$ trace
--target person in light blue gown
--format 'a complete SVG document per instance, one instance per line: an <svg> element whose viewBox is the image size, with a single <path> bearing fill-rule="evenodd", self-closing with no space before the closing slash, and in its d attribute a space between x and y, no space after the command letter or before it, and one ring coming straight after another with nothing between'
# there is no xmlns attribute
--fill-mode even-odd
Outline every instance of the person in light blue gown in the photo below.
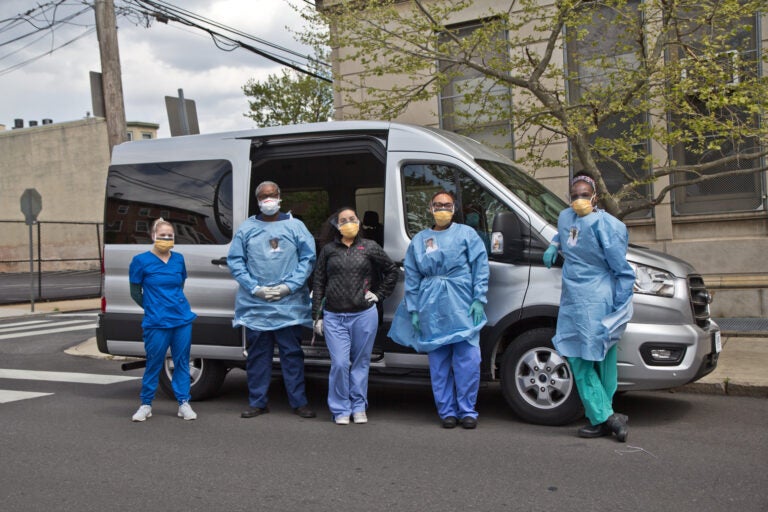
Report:
<svg viewBox="0 0 768 512"><path fill-rule="evenodd" d="M571 206L560 213L558 221L558 233L544 255L544 263L548 268L556 261L558 249L564 258L562 273L562 292L555 336L552 341L557 351L568 359L589 424L578 431L580 437L591 438L614 434L623 443L628 435L627 416L614 413L612 400L617 387L617 345L632 315L634 272L627 260L628 232L623 223L603 210L595 208L595 183L589 176L577 175L573 180L571 191Z"/></svg>
<svg viewBox="0 0 768 512"><path fill-rule="evenodd" d="M410 244L405 257L405 296L396 313L388 335L397 343L428 353L432 386L438 413L444 428L453 428L458 424L467 429L476 428L478 415L475 409L480 378L480 331L487 321L484 310L489 278L488 256L483 241L472 227L452 222L455 206L454 198L449 192L441 191L432 198L431 210L435 219L435 225L416 234Z"/></svg>
<svg viewBox="0 0 768 512"><path fill-rule="evenodd" d="M296 414L304 418L311 418L317 416L308 406L305 390L303 351L301 347L302 327L312 327L311 306L307 281L312 271L316 256L314 239L302 222L288 213L280 212L280 189L274 182L262 182L255 190L261 213L246 220L239 228L231 244L227 259L231 274L239 284L235 301L235 313L233 325L246 327L247 352L246 369L249 391L249 408L241 413L242 418L251 418L268 412L268 393L272 370L272 360L274 345L278 347L283 378L290 405Z"/></svg>

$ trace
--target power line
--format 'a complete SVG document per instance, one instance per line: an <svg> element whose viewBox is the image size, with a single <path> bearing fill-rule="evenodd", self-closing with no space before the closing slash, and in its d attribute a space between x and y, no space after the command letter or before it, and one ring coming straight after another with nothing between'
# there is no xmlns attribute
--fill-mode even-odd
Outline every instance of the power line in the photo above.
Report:
<svg viewBox="0 0 768 512"><path fill-rule="evenodd" d="M95 32L95 27L92 27L85 32L68 41L37 56L21 62L7 68L0 70L0 77L22 67L50 54L57 50L62 48L78 40Z"/></svg>

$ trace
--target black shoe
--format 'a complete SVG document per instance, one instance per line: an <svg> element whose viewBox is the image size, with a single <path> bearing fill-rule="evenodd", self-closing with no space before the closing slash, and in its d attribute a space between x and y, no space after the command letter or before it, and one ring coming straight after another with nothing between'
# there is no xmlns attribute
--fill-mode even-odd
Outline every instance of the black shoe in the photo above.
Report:
<svg viewBox="0 0 768 512"><path fill-rule="evenodd" d="M442 420L442 427L447 429L451 429L456 427L458 423L458 419L454 416L450 416L443 419Z"/></svg>
<svg viewBox="0 0 768 512"><path fill-rule="evenodd" d="M250 408L246 410L241 413L241 418L252 418L264 414L269 413L269 407L267 406L263 408Z"/></svg>
<svg viewBox="0 0 768 512"><path fill-rule="evenodd" d="M611 432L615 434L619 442L625 442L628 436L628 425L627 427L628 418L626 415L614 413L605 422Z"/></svg>
<svg viewBox="0 0 768 512"><path fill-rule="evenodd" d="M594 438L606 436L611 434L611 430L607 427L607 423L605 422L595 425L588 425L579 429L578 432L578 436L584 438Z"/></svg>
<svg viewBox="0 0 768 512"><path fill-rule="evenodd" d="M303 418L315 418L317 414L306 406L302 406L294 409L294 413Z"/></svg>
<svg viewBox="0 0 768 512"><path fill-rule="evenodd" d="M477 418L467 416L461 419L461 426L465 429L475 429L477 426Z"/></svg>

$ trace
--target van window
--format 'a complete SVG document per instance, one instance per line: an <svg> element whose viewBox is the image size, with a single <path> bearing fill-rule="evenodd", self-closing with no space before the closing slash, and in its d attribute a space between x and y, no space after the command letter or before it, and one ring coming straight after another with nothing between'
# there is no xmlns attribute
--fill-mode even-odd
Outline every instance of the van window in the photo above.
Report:
<svg viewBox="0 0 768 512"><path fill-rule="evenodd" d="M489 249L493 221L496 214L511 210L460 169L449 165L433 163L415 163L405 165L402 169L403 180L405 191L406 227L409 236L413 237L416 233L433 225L433 218L430 211L430 200L435 193L443 189L454 193L456 197L456 213L453 220L473 227Z"/></svg>
<svg viewBox="0 0 768 512"><path fill-rule="evenodd" d="M105 243L126 244L150 243L150 227L153 220L160 216L174 224L177 244L227 244L232 238L232 167L230 162L222 160L153 163L111 166L108 173L105 215Z"/></svg>

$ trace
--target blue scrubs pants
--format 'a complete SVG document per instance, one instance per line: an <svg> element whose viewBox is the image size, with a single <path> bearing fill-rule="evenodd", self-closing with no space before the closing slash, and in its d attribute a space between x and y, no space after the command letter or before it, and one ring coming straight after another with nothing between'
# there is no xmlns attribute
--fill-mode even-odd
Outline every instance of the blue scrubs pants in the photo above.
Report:
<svg viewBox="0 0 768 512"><path fill-rule="evenodd" d="M460 419L466 417L478 418L475 408L479 388L481 355L480 348L465 341L444 345L428 353L433 393L438 413L441 419L453 416Z"/></svg>
<svg viewBox="0 0 768 512"><path fill-rule="evenodd" d="M328 406L334 418L367 411L368 375L372 350L378 326L378 313L376 307L373 306L364 311L355 313L336 313L325 311L323 317L323 328L327 346L331 357L331 366L329 375Z"/></svg>
<svg viewBox="0 0 768 512"><path fill-rule="evenodd" d="M617 344L614 344L606 353L604 361L592 361L574 357L567 358L573 372L578 392L584 407L586 416L592 425L597 425L602 423L613 414L612 400L617 388Z"/></svg>
<svg viewBox="0 0 768 512"><path fill-rule="evenodd" d="M172 379L172 387L176 398L179 404L190 399L190 374L189 370L192 322L185 325L173 328L144 328L143 332L146 357L146 366L142 381L142 387L140 395L142 405L151 405L156 393L159 376L162 370L166 354L170 347L174 368Z"/></svg>
<svg viewBox="0 0 768 512"><path fill-rule="evenodd" d="M249 403L252 408L266 408L268 401L268 394L272 373L272 361L274 350L274 345L277 343L284 384L290 405L293 409L307 405L305 390L304 369L304 355L301 346L301 326L290 326L272 331L258 331L246 329L248 352L246 363L246 368L249 393Z"/></svg>

